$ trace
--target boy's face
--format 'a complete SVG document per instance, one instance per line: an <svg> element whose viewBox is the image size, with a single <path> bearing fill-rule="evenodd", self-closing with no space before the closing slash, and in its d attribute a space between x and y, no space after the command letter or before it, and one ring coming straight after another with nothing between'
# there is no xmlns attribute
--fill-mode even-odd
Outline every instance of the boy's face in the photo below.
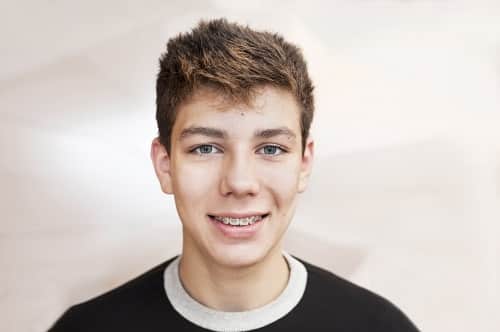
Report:
<svg viewBox="0 0 500 332"><path fill-rule="evenodd" d="M183 254L194 254L203 259L226 266L242 266L256 263L274 250L281 250L281 239L294 213L298 193L305 189L313 158L313 142L309 139L302 155L299 106L290 92L269 87L263 87L250 106L228 104L212 90L204 89L198 91L191 99L180 106L172 134L170 157L157 138L153 141L151 153L155 169L163 191L174 195L177 210L183 225ZM255 221L252 225L240 226L227 225L223 222L244 223Z"/></svg>

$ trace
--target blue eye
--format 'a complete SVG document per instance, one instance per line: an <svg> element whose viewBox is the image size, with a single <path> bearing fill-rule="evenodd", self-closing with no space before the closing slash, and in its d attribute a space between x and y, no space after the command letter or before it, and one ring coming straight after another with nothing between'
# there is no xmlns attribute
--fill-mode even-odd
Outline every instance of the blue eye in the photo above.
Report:
<svg viewBox="0 0 500 332"><path fill-rule="evenodd" d="M209 154L221 152L219 149L212 145L204 144L206 145L201 145L197 147L190 151L191 153L195 153L200 155L205 154Z"/></svg>
<svg viewBox="0 0 500 332"><path fill-rule="evenodd" d="M284 150L284 149L279 146L275 145L267 145L263 147L258 151L263 151L261 152L265 155L269 155L273 156L275 155L279 155L287 151Z"/></svg>

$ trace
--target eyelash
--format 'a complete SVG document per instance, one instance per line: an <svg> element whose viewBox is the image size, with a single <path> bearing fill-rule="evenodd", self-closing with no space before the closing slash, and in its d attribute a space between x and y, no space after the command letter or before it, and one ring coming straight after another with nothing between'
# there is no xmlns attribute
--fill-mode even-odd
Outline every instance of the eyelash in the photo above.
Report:
<svg viewBox="0 0 500 332"><path fill-rule="evenodd" d="M209 147L214 148L218 150L220 150L220 149L213 145L209 144L204 144L197 146L189 151L189 153L191 153L199 155L207 155L212 153L202 153L196 150L202 149L200 148L204 147Z"/></svg>
<svg viewBox="0 0 500 332"><path fill-rule="evenodd" d="M275 144L268 144L258 149L260 150L264 149L268 147L276 148L277 149L282 152L276 154L265 154L263 155L271 156L275 156L283 154L289 152L279 145Z"/></svg>
<svg viewBox="0 0 500 332"><path fill-rule="evenodd" d="M204 144L197 146L190 150L189 149L189 153L195 154L198 155L208 155L213 153L202 153L198 150L203 147L210 147L218 150L221 151L221 149L220 149L214 145L210 144ZM268 144L259 148L259 150L266 149L264 148L271 147L276 148L281 151L280 153L276 154L265 154L264 152L264 155L269 156L277 156L288 152L286 149L279 145L275 144Z"/></svg>

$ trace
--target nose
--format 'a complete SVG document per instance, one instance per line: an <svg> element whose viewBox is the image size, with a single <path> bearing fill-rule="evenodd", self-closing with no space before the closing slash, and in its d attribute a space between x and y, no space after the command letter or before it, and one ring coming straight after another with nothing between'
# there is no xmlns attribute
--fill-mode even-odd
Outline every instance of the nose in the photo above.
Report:
<svg viewBox="0 0 500 332"><path fill-rule="evenodd" d="M228 196L232 195L236 198L243 198L249 196L253 196L257 195L260 189L259 181L255 171L255 165L252 159L246 156L238 155L233 155L224 160L224 166L222 170L222 176L220 184L220 191L224 196Z"/></svg>

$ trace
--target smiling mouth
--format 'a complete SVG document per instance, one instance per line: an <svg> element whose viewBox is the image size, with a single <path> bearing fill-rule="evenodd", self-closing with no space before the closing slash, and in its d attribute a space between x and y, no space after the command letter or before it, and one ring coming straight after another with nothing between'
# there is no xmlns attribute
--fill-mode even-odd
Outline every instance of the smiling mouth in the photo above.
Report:
<svg viewBox="0 0 500 332"><path fill-rule="evenodd" d="M223 224L235 227L242 227L252 225L260 222L268 216L270 214L265 214L261 215L257 215L240 218L237 218L225 216L219 216L209 215L210 218L215 221Z"/></svg>

